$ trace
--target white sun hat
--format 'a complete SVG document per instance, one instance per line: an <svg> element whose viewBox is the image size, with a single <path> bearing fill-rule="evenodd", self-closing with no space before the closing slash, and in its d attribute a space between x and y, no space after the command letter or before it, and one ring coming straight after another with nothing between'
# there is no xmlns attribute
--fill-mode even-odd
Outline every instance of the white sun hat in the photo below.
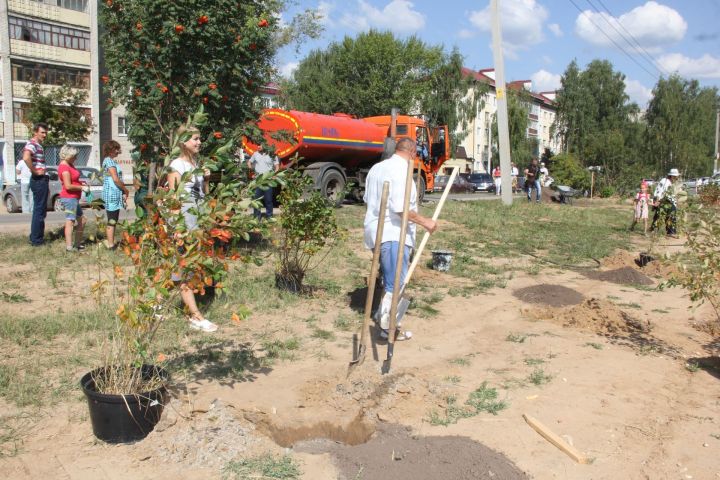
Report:
<svg viewBox="0 0 720 480"><path fill-rule="evenodd" d="M667 176L671 176L678 177L680 176L680 174L677 168L672 168L668 174Z"/></svg>

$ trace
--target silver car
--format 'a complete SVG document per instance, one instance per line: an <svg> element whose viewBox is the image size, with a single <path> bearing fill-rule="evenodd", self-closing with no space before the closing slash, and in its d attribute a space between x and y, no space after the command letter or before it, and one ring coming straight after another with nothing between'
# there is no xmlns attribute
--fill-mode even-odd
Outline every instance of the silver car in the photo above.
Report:
<svg viewBox="0 0 720 480"><path fill-rule="evenodd" d="M62 188L62 184L58 177L57 167L53 166L49 166L45 169L49 177L49 193L46 209L60 211L62 208L60 204L60 193ZM5 186L2 191L2 200L8 212L13 213L21 212L22 201L21 198L21 189L19 184ZM80 181L89 184L93 198L100 198L102 193L102 180L100 176L100 172L90 167L77 167L81 172ZM81 206L87 207L89 203L85 193L83 191L80 201Z"/></svg>

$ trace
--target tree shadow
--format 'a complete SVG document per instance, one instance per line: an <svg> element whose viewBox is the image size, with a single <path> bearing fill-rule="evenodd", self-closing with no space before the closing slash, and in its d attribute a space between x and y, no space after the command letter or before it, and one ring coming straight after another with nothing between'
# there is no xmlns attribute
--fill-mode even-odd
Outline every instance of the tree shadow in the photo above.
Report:
<svg viewBox="0 0 720 480"><path fill-rule="evenodd" d="M629 347L641 355L646 355L655 354L666 355L674 359L682 358L682 352L676 347L647 333L647 331L635 331L633 332L624 332L621 334L613 334L607 333L602 335L609 339L610 343L616 345Z"/></svg>
<svg viewBox="0 0 720 480"><path fill-rule="evenodd" d="M718 379L720 379L720 357L714 356L709 356L707 357L701 357L691 358L687 359L687 365L691 366L692 365L696 366L701 369Z"/></svg>
<svg viewBox="0 0 720 480"><path fill-rule="evenodd" d="M218 340L214 342L206 343L193 352L187 352L169 361L166 368L173 376L179 377L185 374L188 378L188 382L173 382L178 389L187 389L187 383L202 380L214 380L225 386L234 387L236 383L254 382L261 375L268 375L272 370L264 359L257 357L252 344L248 343L237 344L229 340Z"/></svg>

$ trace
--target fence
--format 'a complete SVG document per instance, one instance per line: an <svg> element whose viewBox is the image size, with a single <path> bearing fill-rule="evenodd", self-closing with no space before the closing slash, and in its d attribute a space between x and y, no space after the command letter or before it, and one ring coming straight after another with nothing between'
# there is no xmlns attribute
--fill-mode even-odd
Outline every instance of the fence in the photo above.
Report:
<svg viewBox="0 0 720 480"><path fill-rule="evenodd" d="M92 147L88 145L84 145L70 144L78 150L78 155L74 165L79 166L87 166L89 160L92 152ZM59 162L59 153L62 146L44 146L45 159L47 166L56 166ZM16 164L22 157L22 152L26 142L16 142L14 146Z"/></svg>

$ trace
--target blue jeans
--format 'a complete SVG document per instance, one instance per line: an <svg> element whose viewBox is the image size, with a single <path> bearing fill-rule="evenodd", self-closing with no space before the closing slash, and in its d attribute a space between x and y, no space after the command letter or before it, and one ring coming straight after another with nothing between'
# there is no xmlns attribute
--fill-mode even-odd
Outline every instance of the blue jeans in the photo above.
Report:
<svg viewBox="0 0 720 480"><path fill-rule="evenodd" d="M272 218L273 214L273 189L271 188L264 189L256 188L255 193L255 199L262 199L262 201L266 211L266 218ZM254 214L259 221L262 217L261 210L254 208Z"/></svg>
<svg viewBox="0 0 720 480"><path fill-rule="evenodd" d="M79 199L75 198L59 198L64 210L65 219L74 222L78 218L83 216L83 212L79 204Z"/></svg>
<svg viewBox="0 0 720 480"><path fill-rule="evenodd" d="M541 184L539 179L531 182L526 185L527 191L527 195L528 201L531 201L532 194L532 190L534 187L536 194L536 202L540 203L541 199Z"/></svg>
<svg viewBox="0 0 720 480"><path fill-rule="evenodd" d="M49 178L46 174L42 176L32 176L30 182L30 189L33 195L33 206L30 237L29 237L31 245L42 245L44 242L45 218L46 218L47 203L49 192Z"/></svg>
<svg viewBox="0 0 720 480"><path fill-rule="evenodd" d="M380 261L383 278L384 288L385 292L393 293L394 288L395 271L398 259L398 250L399 242L395 241L390 241L381 243ZM405 277L408 269L411 247L405 245L403 259L403 264L400 281L401 285L404 284Z"/></svg>

